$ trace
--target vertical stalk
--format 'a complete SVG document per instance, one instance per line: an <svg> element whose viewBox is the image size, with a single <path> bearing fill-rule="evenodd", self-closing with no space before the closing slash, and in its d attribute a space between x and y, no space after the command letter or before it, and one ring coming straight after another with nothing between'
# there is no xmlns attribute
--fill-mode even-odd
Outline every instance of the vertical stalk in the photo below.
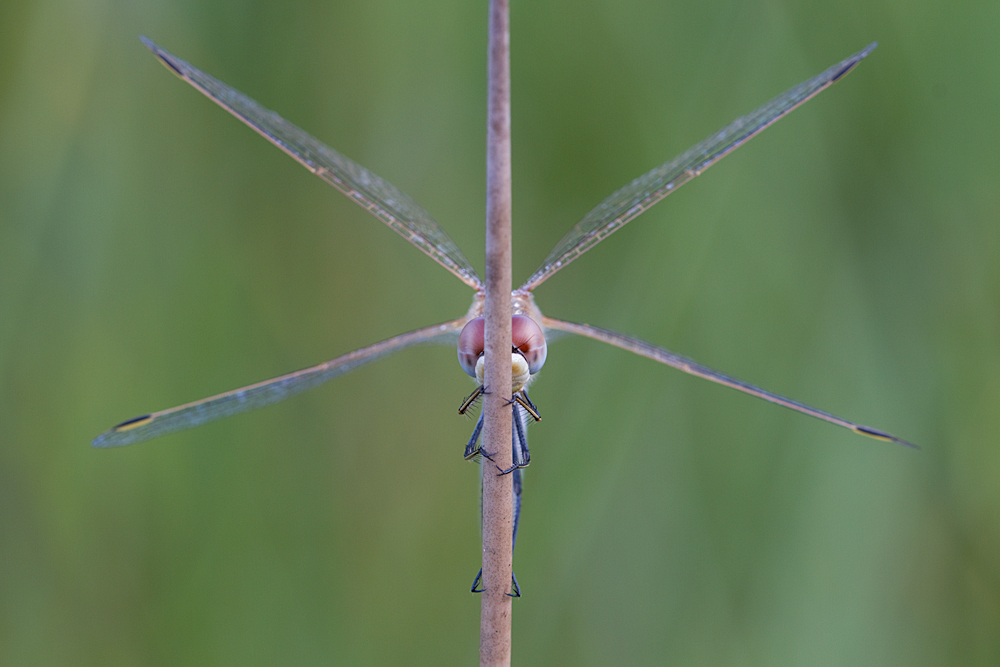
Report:
<svg viewBox="0 0 1000 667"><path fill-rule="evenodd" d="M482 477L483 567L481 612L480 665L510 665L511 598L507 594L511 585L512 559L513 499L512 475L497 475L497 464L505 469L511 465L512 453L511 391L512 387L511 364L511 159L510 126L509 25L508 0L489 0L487 170L486 217L485 332L485 382L488 392L484 398L483 448L493 454L493 462L483 459Z"/></svg>

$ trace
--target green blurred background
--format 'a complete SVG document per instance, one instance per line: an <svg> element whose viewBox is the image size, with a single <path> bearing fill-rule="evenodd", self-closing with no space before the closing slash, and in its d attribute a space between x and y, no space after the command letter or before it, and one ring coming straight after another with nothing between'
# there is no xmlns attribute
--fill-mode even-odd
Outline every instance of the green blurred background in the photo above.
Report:
<svg viewBox="0 0 1000 667"><path fill-rule="evenodd" d="M610 192L786 89L878 39L881 47L847 77L538 289L537 303L549 315L629 332L761 386L918 442L922 452L873 441L586 340L557 341L532 396L545 417L531 432L534 463L526 475L525 508L515 566L525 597L514 604L514 662L519 665L995 665L1000 663L1000 253L997 118L1000 99L1000 4L855 0L835 3L630 0L571 2L513 3L514 279L526 277L572 224ZM245 92L402 188L434 215L479 268L483 257L486 2L103 2L99 0L5 0L0 6L0 665L472 664L477 660L479 599L467 591L479 564L478 473L460 454L473 424L455 413L471 386L448 347L413 348L276 406L128 449L94 451L89 440L118 421L308 366L394 334L456 317L468 307L471 292L377 221L166 71L138 41L140 33Z"/></svg>

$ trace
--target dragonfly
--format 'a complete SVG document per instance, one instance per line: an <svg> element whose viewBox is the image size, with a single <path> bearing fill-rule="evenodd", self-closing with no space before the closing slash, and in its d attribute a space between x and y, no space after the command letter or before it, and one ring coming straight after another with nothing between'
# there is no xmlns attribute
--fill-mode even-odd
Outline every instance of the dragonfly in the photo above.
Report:
<svg viewBox="0 0 1000 667"><path fill-rule="evenodd" d="M484 284L474 268L436 220L399 189L240 92L142 37L143 44L170 70L318 176L364 208L475 291L469 310L459 318L391 337L321 364L214 396L123 421L92 440L93 446L103 448L129 445L272 404L316 386L384 356L418 344L456 344L461 369L477 380L477 389L460 406L464 414L486 390L483 375L483 338ZM716 371L683 356L636 338L586 324L580 324L544 316L535 303L532 291L571 262L782 117L852 71L876 46L875 42L810 79L791 88L754 111L739 118L691 148L619 189L583 217L560 241L531 276L511 294L513 318L512 367L514 382L511 388L513 465L498 474L514 474L514 536L515 542L521 509L522 469L531 462L526 436L528 424L541 418L526 389L545 362L548 339L568 334L593 339L812 417L843 427L865 436L910 447L916 446L885 431L856 423ZM481 414L463 454L468 459L491 458L478 444L483 422ZM511 595L519 594L515 578Z"/></svg>

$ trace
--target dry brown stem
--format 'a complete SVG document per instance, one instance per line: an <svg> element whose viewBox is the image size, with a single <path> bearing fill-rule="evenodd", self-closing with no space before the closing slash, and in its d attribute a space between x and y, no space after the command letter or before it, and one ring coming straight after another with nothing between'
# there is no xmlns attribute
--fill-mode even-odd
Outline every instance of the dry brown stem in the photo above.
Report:
<svg viewBox="0 0 1000 667"><path fill-rule="evenodd" d="M511 598L506 594L510 590L512 565L513 493L512 475L497 475L497 466L507 469L512 461L511 385L511 161L510 124L509 27L508 0L491 0L489 10L488 97L486 223L485 328L485 383L489 392L484 398L483 449L494 454L492 462L484 458L482 483L483 562L480 653L480 665L498 666L510 664Z"/></svg>

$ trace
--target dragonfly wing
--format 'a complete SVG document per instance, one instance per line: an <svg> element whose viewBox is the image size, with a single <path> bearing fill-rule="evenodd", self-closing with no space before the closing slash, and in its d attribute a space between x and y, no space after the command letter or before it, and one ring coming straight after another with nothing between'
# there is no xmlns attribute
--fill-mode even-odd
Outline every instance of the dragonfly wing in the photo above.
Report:
<svg viewBox="0 0 1000 667"><path fill-rule="evenodd" d="M638 339L584 324L577 324L545 317L542 324L549 328L594 339L654 360L695 376L706 379L796 411L849 429L859 434L916 448L913 444L883 431L855 423L815 408L770 392L740 380L715 371L687 358Z"/></svg>
<svg viewBox="0 0 1000 667"><path fill-rule="evenodd" d="M748 115L738 119L679 156L636 179L608 197L582 219L556 246L536 271L521 288L530 291L572 261L659 201L703 172L709 167L786 114L836 81L852 69L875 48L874 42L863 50L782 94Z"/></svg>
<svg viewBox="0 0 1000 667"><path fill-rule="evenodd" d="M147 38L142 37L143 43L173 72L231 113L318 176L342 192L474 289L482 289L482 282L471 264L435 220L409 197L391 184L352 161L242 93L169 53Z"/></svg>
<svg viewBox="0 0 1000 667"><path fill-rule="evenodd" d="M194 402L132 419L117 425L96 438L91 444L96 447L111 447L127 445L206 423L224 417L255 409L281 400L316 386L380 357L412 345L424 343L447 343L457 341L457 337L467 318L457 320L405 333L346 354L319 365Z"/></svg>

